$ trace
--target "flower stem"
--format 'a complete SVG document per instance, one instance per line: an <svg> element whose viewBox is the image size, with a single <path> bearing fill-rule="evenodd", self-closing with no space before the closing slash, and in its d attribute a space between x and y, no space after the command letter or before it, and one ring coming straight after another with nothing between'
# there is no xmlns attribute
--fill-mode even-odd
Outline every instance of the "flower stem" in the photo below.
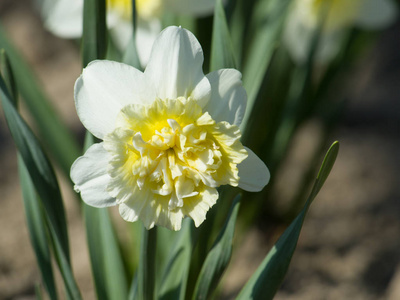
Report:
<svg viewBox="0 0 400 300"><path fill-rule="evenodd" d="M143 226L142 234L140 254L140 258L138 270L138 299L143 300L154 300L155 278L155 259L156 251L157 229L155 226L153 229L148 230Z"/></svg>

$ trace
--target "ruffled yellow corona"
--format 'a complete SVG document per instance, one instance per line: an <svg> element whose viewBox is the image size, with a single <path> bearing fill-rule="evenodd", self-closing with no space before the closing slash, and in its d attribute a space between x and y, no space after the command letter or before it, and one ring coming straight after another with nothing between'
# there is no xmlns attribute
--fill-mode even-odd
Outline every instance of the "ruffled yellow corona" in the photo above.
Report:
<svg viewBox="0 0 400 300"><path fill-rule="evenodd" d="M172 100L165 100L157 99L149 106L134 104L124 107L118 116L116 122L116 129L104 138L104 147L111 155L109 170L111 178L108 190L120 205L129 200L126 195L146 193L150 193L155 213L158 211L181 218L185 215L191 216L197 227L204 219L206 210L195 210L195 205L206 198L207 206L212 206L218 198L218 194L215 188L227 184L237 186L239 182L237 164L241 163L247 156L247 152L239 141L241 135L238 127L225 122L216 123L207 112L203 113L201 107L192 99L179 98ZM154 218L149 215L149 227ZM177 230L175 226L171 224L172 229Z"/></svg>

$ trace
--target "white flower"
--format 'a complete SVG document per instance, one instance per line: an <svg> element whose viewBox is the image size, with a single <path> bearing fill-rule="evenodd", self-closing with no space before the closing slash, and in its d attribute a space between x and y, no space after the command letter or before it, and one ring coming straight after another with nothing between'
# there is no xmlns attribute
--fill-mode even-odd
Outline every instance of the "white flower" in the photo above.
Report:
<svg viewBox="0 0 400 300"><path fill-rule="evenodd" d="M332 58L339 50L344 31L354 26L361 29L372 30L382 29L393 23L397 15L397 7L393 0L295 0L291 10L287 18L287 22L284 34L284 41L288 50L295 61L301 63L305 62L308 54L311 40L314 33L319 24L320 14L324 12L323 4L325 4L327 9L316 58L320 62L325 62Z"/></svg>
<svg viewBox="0 0 400 300"><path fill-rule="evenodd" d="M175 14L199 16L203 16L212 13L215 5L215 0L136 0L137 20L136 45L138 53L142 66L146 65L155 39L162 29L161 20L163 12L170 12ZM38 0L44 20L45 27L54 34L63 38L78 38L82 36L83 12L83 4L84 0ZM118 47L122 50L126 48L132 35L132 0L107 0L107 23L114 41Z"/></svg>
<svg viewBox="0 0 400 300"><path fill-rule="evenodd" d="M87 204L97 207L118 205L121 216L128 221L142 220L147 229L159 224L173 230L180 230L183 217L190 216L197 227L203 222L209 209L218 199L217 187L224 185L238 186L247 191L259 191L269 182L269 172L266 166L251 150L244 147L240 142L241 133L239 127L245 111L247 96L242 84L240 71L232 69L224 69L213 72L205 76L202 71L203 53L200 45L192 33L182 28L168 27L156 39L147 68L142 72L125 64L109 61L94 61L85 68L75 84L75 103L80 120L91 133L103 141L90 147L84 155L76 160L71 169L71 177L75 185L75 190L81 193L82 198Z"/></svg>

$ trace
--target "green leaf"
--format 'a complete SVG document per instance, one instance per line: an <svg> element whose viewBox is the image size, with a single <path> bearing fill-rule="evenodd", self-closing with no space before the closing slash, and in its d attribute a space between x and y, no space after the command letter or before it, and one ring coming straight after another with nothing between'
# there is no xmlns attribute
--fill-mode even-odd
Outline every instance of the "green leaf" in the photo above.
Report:
<svg viewBox="0 0 400 300"><path fill-rule="evenodd" d="M128 300L135 300L137 299L138 287L138 279L136 275L135 275L132 280L128 297Z"/></svg>
<svg viewBox="0 0 400 300"><path fill-rule="evenodd" d="M107 40L106 11L106 0L84 0L83 24L82 47L82 61L84 68L92 61L98 59L102 59L105 57L108 45Z"/></svg>
<svg viewBox="0 0 400 300"><path fill-rule="evenodd" d="M263 0L256 3L248 32L251 40L245 43L249 44L243 63L243 84L248 94L247 109L242 124L242 129L246 126L265 74L277 45L281 35L280 35L285 19L287 10L292 0Z"/></svg>
<svg viewBox="0 0 400 300"><path fill-rule="evenodd" d="M143 225L142 233L141 246L139 266L138 270L137 287L137 299L142 300L153 300L155 293L155 271L156 265L155 261L156 257L157 227L147 230Z"/></svg>
<svg viewBox="0 0 400 300"><path fill-rule="evenodd" d="M35 295L37 300L43 300L42 290L41 289L40 284L35 284Z"/></svg>
<svg viewBox="0 0 400 300"><path fill-rule="evenodd" d="M55 230L51 225L49 221L47 213L45 220L46 220L50 235L50 239L54 253L55 257L57 263L65 285L68 299L75 300L81 300L82 298L78 287L75 280L71 267L70 263L66 255Z"/></svg>
<svg viewBox="0 0 400 300"><path fill-rule="evenodd" d="M2 76L0 74L0 94L7 123L18 149L22 154L18 153L18 159L24 202L29 229L39 266L42 272L46 287L52 300L57 299L56 290L52 270L51 260L48 245L48 241L52 244L56 259L65 283L68 299L80 299L80 293L71 271L69 259L68 238L63 205L59 188L53 169L28 126L24 123L17 110L17 101L12 97L17 97L18 92L13 84L13 74L11 66L5 73L8 78L8 83L11 88L15 88L13 96L10 96ZM7 66L7 57L2 52L2 61ZM41 195L45 200L41 199L36 195L38 186L39 186ZM32 174L38 175L38 177L32 179ZM44 204L46 210L41 210ZM47 237L46 232L48 231L50 235ZM54 204L50 201L54 198ZM27 149L29 145L32 149ZM33 152L27 151L22 150L30 150ZM28 168L25 166L29 163ZM46 192L46 188L50 189Z"/></svg>
<svg viewBox="0 0 400 300"><path fill-rule="evenodd" d="M50 239L59 268L62 275L69 299L77 300L81 299L79 290L73 276L70 264L68 236L64 209L60 191L54 171L49 161L45 155L39 143L28 126L19 114L15 107L2 76L0 76L0 97L7 123L15 143L27 170L44 208L44 213L46 224L50 234Z"/></svg>
<svg viewBox="0 0 400 300"><path fill-rule="evenodd" d="M7 52L19 91L28 109L29 113L33 116L44 141L51 153L66 175L69 176L69 169L73 162L80 152L78 145L68 129L60 120L60 119L36 81L36 77L32 72L24 60L8 40L0 24L0 48L3 48Z"/></svg>
<svg viewBox="0 0 400 300"><path fill-rule="evenodd" d="M338 154L339 148L339 142L335 141L331 146L326 155L324 159L321 167L318 174L312 190L310 195L308 201L307 209L315 198L324 184L332 169Z"/></svg>
<svg viewBox="0 0 400 300"><path fill-rule="evenodd" d="M17 108L18 93L14 75L11 66L8 56L4 49L0 49L0 71L4 79L12 100L13 100L15 108L16 106Z"/></svg>
<svg viewBox="0 0 400 300"><path fill-rule="evenodd" d="M99 209L94 208L87 205L83 203L82 206L84 217L85 225L89 254L96 292L98 300L105 300L109 299L107 291L107 279L103 276L107 273L105 273L104 261L105 257L102 245L103 245L102 238L102 233L100 228L101 224L99 221L100 215Z"/></svg>
<svg viewBox="0 0 400 300"><path fill-rule="evenodd" d="M57 299L56 287L54 279L51 261L51 254L50 254L46 232L47 231L41 206L31 179L27 169L21 157L18 154L18 167L21 184L24 205L30 239L36 256L37 261L45 287L49 295L50 299Z"/></svg>
<svg viewBox="0 0 400 300"><path fill-rule="evenodd" d="M69 261L69 247L66 221L63 203L59 187L53 168L45 154L37 139L28 126L19 114L14 105L2 76L0 76L0 91L1 101L8 126L17 148L21 155L30 175L48 216L51 227L53 227L56 234L60 241L60 244L66 256Z"/></svg>
<svg viewBox="0 0 400 300"><path fill-rule="evenodd" d="M127 299L128 291L127 280L118 242L107 208L94 208L83 203L83 209L86 232L93 276L98 299L111 300ZM89 148L95 141L95 138L88 132L85 141L85 149Z"/></svg>
<svg viewBox="0 0 400 300"><path fill-rule="evenodd" d="M157 230L157 248L160 249L171 249L174 247L175 243L175 238L177 234L177 233L168 229L164 227L159 227ZM170 258L170 251L161 250L156 252L157 268L161 271L165 269L168 262ZM157 272L156 277L157 281L161 283L162 279L163 273L161 272Z"/></svg>
<svg viewBox="0 0 400 300"><path fill-rule="evenodd" d="M211 50L210 71L213 71L224 68L236 68L236 62L234 53L235 53L231 39L226 19L224 8L221 0L217 0L215 8L212 39Z"/></svg>
<svg viewBox="0 0 400 300"><path fill-rule="evenodd" d="M304 220L307 211L312 202L320 190L327 178L333 166L337 156L339 148L339 142L334 142L328 151L322 164L311 193L303 209L282 235L273 247L269 252L264 260L246 284L236 299L238 300L259 299L272 299L282 282L287 271L296 246Z"/></svg>
<svg viewBox="0 0 400 300"><path fill-rule="evenodd" d="M236 220L240 204L241 195L238 195L233 202L230 212L225 224L211 249L208 254L200 272L192 299L210 299L212 293L217 286L231 258L233 239Z"/></svg>
<svg viewBox="0 0 400 300"><path fill-rule="evenodd" d="M275 132L275 136L271 145L265 144L263 148L270 149L272 155L266 159L273 162L270 166L271 171L274 172L284 158L291 141L300 124L309 117L314 110L316 105L315 98L312 94L312 82L314 70L314 61L319 45L320 38L326 13L320 15L319 24L312 34L308 47L307 57L304 63L295 66L293 72L288 90L288 95L281 113L282 114L279 126ZM324 6L322 8L327 9Z"/></svg>
<svg viewBox="0 0 400 300"><path fill-rule="evenodd" d="M175 245L170 253L168 263L164 271L163 279L160 288L158 299L162 300L173 299L180 300L185 298L186 288L189 271L191 256L193 245L192 231L194 228L192 220L188 218L183 221L182 229L176 235Z"/></svg>
<svg viewBox="0 0 400 300"><path fill-rule="evenodd" d="M109 300L127 299L128 291L127 280L120 250L118 246L118 242L108 212L107 208L93 208L83 203L83 210L85 218L86 232L93 275L98 299L111 299Z"/></svg>

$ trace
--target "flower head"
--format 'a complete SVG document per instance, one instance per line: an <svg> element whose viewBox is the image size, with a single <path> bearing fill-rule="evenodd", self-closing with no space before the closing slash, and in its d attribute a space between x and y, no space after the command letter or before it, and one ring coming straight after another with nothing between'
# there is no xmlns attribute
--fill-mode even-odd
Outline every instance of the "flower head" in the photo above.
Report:
<svg viewBox="0 0 400 300"><path fill-rule="evenodd" d="M198 41L189 31L176 27L168 27L160 35L155 42L147 68L143 73L131 66L109 61L94 61L85 69L75 85L75 101L78 114L85 127L103 142L91 146L84 155L76 160L71 169L71 177L75 184L76 191L81 192L82 198L87 204L98 207L118 205L121 216L128 221L142 220L147 229L159 225L179 231L183 217L190 216L197 227L203 222L210 207L214 205L218 198L217 188L222 185L238 186L249 191L259 191L268 183L269 175L267 167L252 151L241 144L239 127L246 107L246 93L241 84L241 74L233 69L224 69L213 72L205 76L202 71L203 53Z"/></svg>
<svg viewBox="0 0 400 300"><path fill-rule="evenodd" d="M320 23L321 16L324 16L324 20L317 55L317 59L321 62L328 60L338 52L343 31L354 26L363 29L381 29L387 27L394 21L397 14L397 10L396 5L393 0L295 0L289 14L287 24L285 29L284 38L287 48L296 62L304 62L307 57L311 40L313 35Z"/></svg>

